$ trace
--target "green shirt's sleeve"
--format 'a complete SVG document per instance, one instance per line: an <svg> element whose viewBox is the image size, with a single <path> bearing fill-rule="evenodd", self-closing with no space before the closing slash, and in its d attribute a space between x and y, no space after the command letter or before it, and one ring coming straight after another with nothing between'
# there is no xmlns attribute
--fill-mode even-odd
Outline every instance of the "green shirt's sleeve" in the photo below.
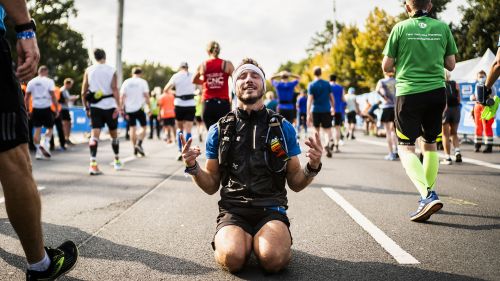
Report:
<svg viewBox="0 0 500 281"><path fill-rule="evenodd" d="M384 55L392 58L396 58L397 57L397 53L399 40L399 34L397 26L395 26L392 30L384 48L383 53Z"/></svg>
<svg viewBox="0 0 500 281"><path fill-rule="evenodd" d="M456 43L449 27L447 25L446 27L447 36L446 55L444 56L448 56L453 55L458 53L458 49L457 48Z"/></svg>

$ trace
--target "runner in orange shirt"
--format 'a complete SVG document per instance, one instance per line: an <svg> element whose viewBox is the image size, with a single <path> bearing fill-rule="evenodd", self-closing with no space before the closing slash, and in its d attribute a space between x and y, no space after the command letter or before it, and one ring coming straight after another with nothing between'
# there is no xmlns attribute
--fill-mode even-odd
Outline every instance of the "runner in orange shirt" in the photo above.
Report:
<svg viewBox="0 0 500 281"><path fill-rule="evenodd" d="M164 135L163 139L167 141L169 144L174 142L175 131L174 126L175 128L175 108L174 103L175 97L172 91L168 90L163 93L158 99L158 105L160 108L160 113L161 123L163 127Z"/></svg>

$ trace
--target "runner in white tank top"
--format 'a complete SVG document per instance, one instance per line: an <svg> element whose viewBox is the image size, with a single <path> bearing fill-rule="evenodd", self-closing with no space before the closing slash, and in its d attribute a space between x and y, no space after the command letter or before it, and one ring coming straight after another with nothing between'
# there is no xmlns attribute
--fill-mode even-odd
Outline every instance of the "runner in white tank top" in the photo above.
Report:
<svg viewBox="0 0 500 281"><path fill-rule="evenodd" d="M92 131L90 141L89 139L90 159L89 175L98 175L102 172L98 169L96 157L99 139L101 130L105 124L108 126L109 132L112 139L111 143L114 154L115 154L114 165L115 170L119 170L123 167L119 157L119 144L117 126L118 128L118 118L119 114L123 114L120 104L117 82L117 76L113 67L106 65L106 55L103 49L94 49L94 56L97 63L91 66L85 71L82 88L82 102L86 109L87 116L91 118Z"/></svg>

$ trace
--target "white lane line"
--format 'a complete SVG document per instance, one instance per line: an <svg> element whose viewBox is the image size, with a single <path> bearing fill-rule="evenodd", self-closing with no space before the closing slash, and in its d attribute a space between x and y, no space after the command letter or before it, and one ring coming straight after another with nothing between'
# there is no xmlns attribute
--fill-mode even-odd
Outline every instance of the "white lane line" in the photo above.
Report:
<svg viewBox="0 0 500 281"><path fill-rule="evenodd" d="M462 157L462 161L466 163L496 169L500 170L500 165L487 162L470 158L464 157ZM371 144L379 146L387 147L387 144L382 142L367 140L360 139L356 139L357 141L369 144ZM444 154L439 152L439 156L444 159L445 155Z"/></svg>
<svg viewBox="0 0 500 281"><path fill-rule="evenodd" d="M322 188L323 191L334 201L357 223L369 234L400 264L419 264L419 261L417 260L411 255L405 251L381 230L364 216L364 215L355 208L338 193L331 188Z"/></svg>
<svg viewBox="0 0 500 281"><path fill-rule="evenodd" d="M45 189L47 188L43 186L39 186L38 188L37 186L38 191L40 191ZM0 204L4 203L5 202L5 198L4 197L0 197Z"/></svg>

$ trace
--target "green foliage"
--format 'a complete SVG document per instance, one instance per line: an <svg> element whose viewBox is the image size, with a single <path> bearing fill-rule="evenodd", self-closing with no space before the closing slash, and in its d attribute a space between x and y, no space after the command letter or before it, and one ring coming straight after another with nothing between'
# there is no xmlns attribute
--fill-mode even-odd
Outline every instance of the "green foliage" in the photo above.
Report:
<svg viewBox="0 0 500 281"><path fill-rule="evenodd" d="M396 18L389 15L383 10L376 7L369 15L365 24L365 30L358 33L358 36L354 39L355 53L355 57L354 66L356 73L360 75L359 85L366 89L373 89L376 85L377 81L383 77L383 74L381 68L381 62L383 58L383 54L382 53L389 35L396 22Z"/></svg>
<svg viewBox="0 0 500 281"><path fill-rule="evenodd" d="M167 83L171 77L175 72L171 67L167 66L163 66L158 63L144 61L142 64L133 64L123 63L123 71L124 79L129 78L132 72L132 68L137 66L141 68L143 72L142 78L147 81L151 90L155 87L159 87L163 88Z"/></svg>
<svg viewBox="0 0 500 281"><path fill-rule="evenodd" d="M318 53L324 53L328 51L331 47L333 39L333 24L331 20L327 20L325 24L325 29L320 32L316 32L312 38L306 51L310 57ZM336 21L335 23L338 32L341 32L344 27L344 25Z"/></svg>
<svg viewBox="0 0 500 281"><path fill-rule="evenodd" d="M331 68L331 74L336 74L338 77L338 82L346 87L348 86L359 87L362 77L357 72L355 68L355 49L354 42L358 35L359 29L355 25L351 25L344 28L340 33L335 44L330 51L331 61L329 64Z"/></svg>
<svg viewBox="0 0 500 281"><path fill-rule="evenodd" d="M74 5L74 0L51 0L41 1L29 0L28 5L32 16L37 23L37 40L41 56L40 65L45 65L49 68L50 74L58 86L62 86L64 78L72 78L75 82L75 86L71 89L72 94L79 94L84 72L89 63L88 54L87 50L83 45L83 35L71 29L68 25L68 18L77 15L77 11ZM14 46L16 41L14 32L11 25L7 37L11 45ZM7 24L12 25L12 23Z"/></svg>
<svg viewBox="0 0 500 281"><path fill-rule="evenodd" d="M456 41L459 52L457 56L457 60L460 61L482 56L488 48L495 51L500 30L500 14L497 0L468 0L469 7L460 6L460 9L463 15L461 22L459 26L452 26L452 30Z"/></svg>

